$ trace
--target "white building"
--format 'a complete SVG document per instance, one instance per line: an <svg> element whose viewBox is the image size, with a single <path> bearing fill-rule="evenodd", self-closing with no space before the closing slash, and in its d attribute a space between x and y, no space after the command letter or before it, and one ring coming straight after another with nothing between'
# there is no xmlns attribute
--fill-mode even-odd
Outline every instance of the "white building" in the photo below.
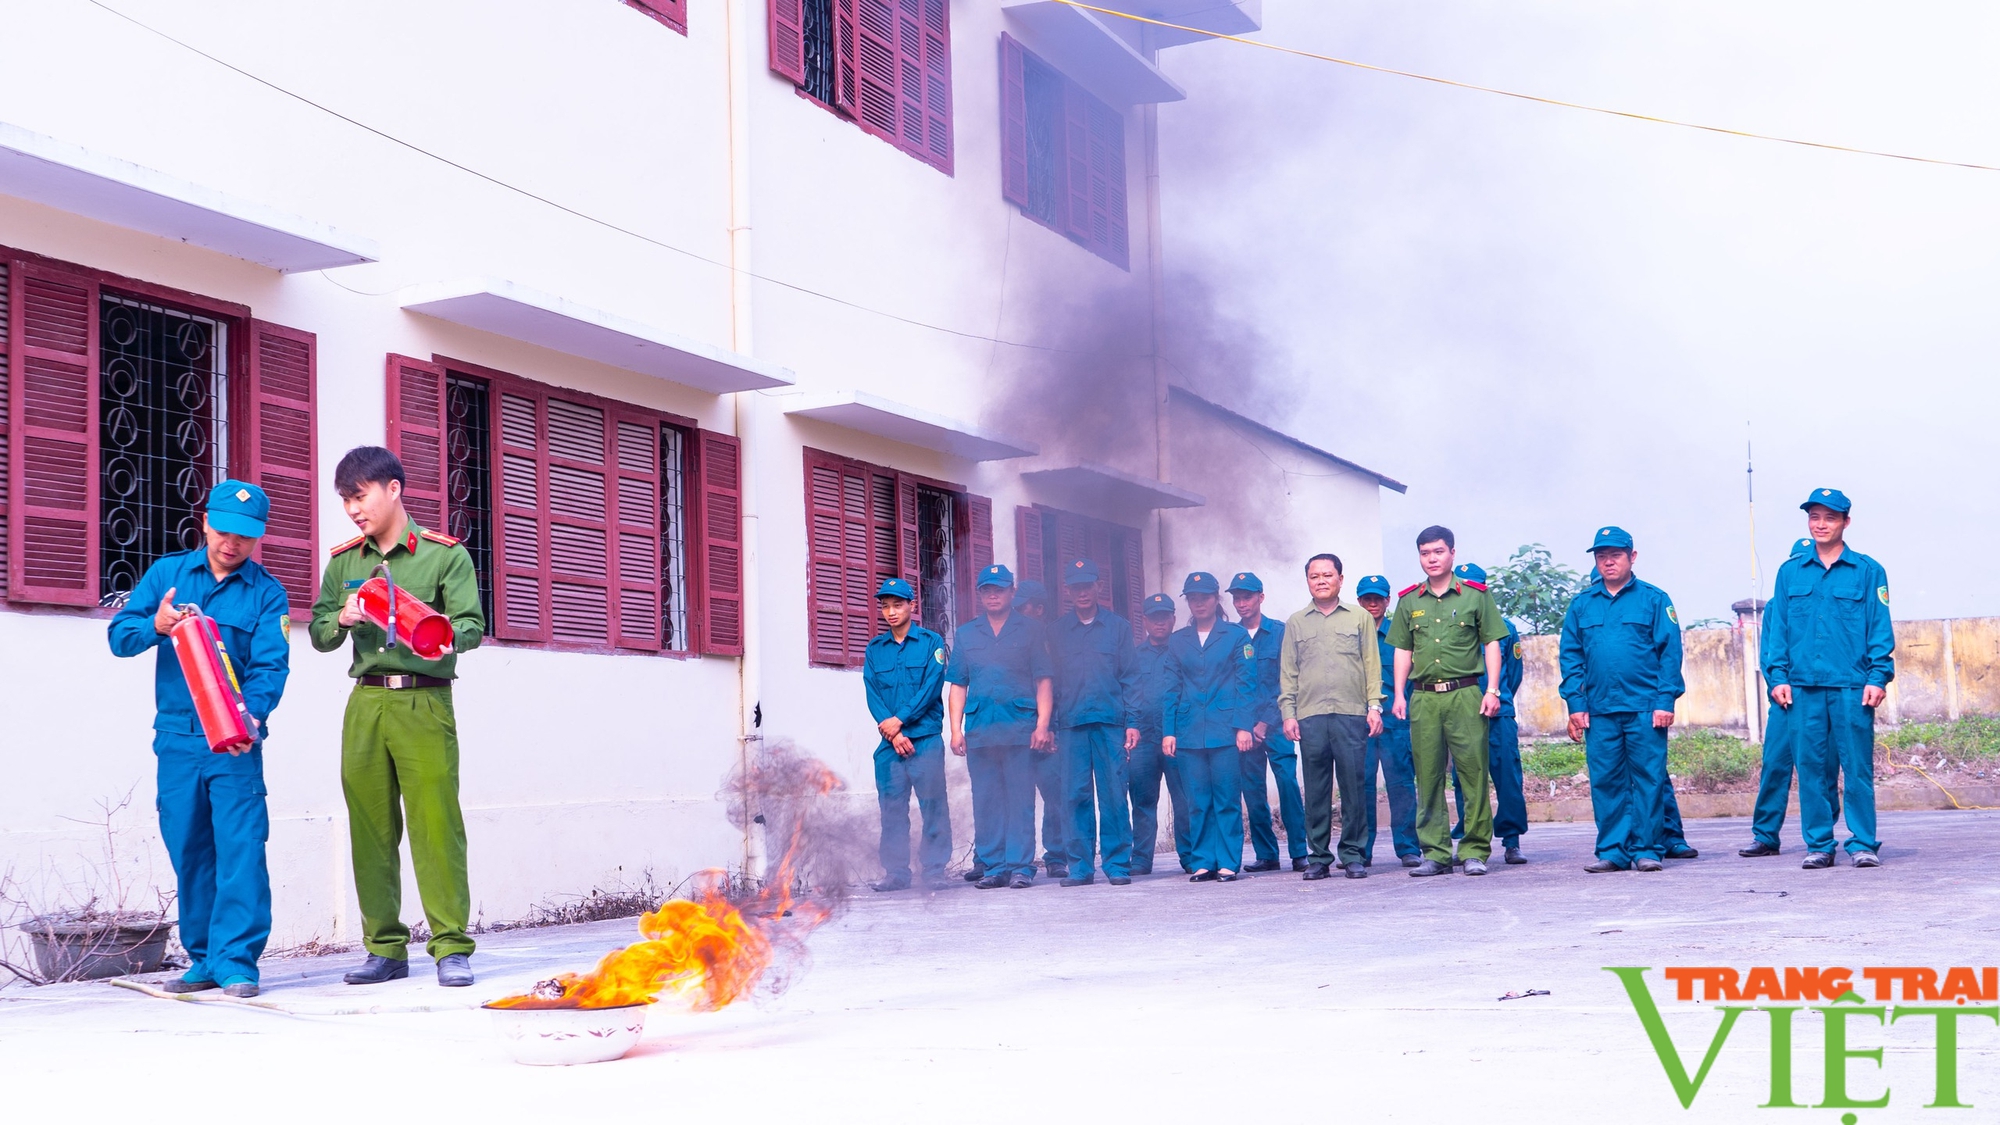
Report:
<svg viewBox="0 0 2000 1125"><path fill-rule="evenodd" d="M277 504L262 556L306 612L326 550L352 536L328 478L348 447L385 442L405 458L417 518L465 539L482 567L493 638L461 660L458 698L475 901L487 922L519 916L544 897L742 862L747 846L715 799L721 777L762 738L793 739L870 793L873 734L853 668L874 625L872 590L883 574L910 575L935 626L963 614L973 570L996 558L1029 575L1084 551L1099 559L1121 612L1193 567L1290 575L1311 550L1340 550L1352 575L1380 568L1380 477L1171 386L1154 344L1162 315L1157 105L1187 96L1154 62L1196 38L1043 0L445 0L305 6L226 0L51 4L6 0L9 64L0 70L0 477L0 675L9 686L0 736L0 869L74 872L98 847L73 821L130 789L150 816L151 661L114 661L103 639L109 604L157 554L183 548L191 498L222 473L261 481ZM354 933L337 749L347 659L312 652L301 631L266 755L279 944ZM1257 0L1122 0L1132 11L1233 33L1257 27ZM162 885L171 878L141 816L137 834ZM1303 600L1290 577L1273 580L1274 612Z"/></svg>

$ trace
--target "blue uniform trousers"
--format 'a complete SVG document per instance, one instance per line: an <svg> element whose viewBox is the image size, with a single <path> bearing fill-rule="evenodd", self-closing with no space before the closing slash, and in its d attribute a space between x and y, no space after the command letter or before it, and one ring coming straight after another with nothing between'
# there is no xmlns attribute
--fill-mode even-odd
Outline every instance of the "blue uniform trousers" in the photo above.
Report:
<svg viewBox="0 0 2000 1125"><path fill-rule="evenodd" d="M1107 876L1128 877L1133 864L1133 834L1129 802L1130 785L1123 726L1103 723L1061 729L1057 734L1058 754L1063 757L1072 819L1070 842L1070 877L1090 876L1093 871L1093 860L1101 845L1103 870Z"/></svg>
<svg viewBox="0 0 2000 1125"><path fill-rule="evenodd" d="M1384 714L1382 735L1368 738L1364 788L1368 819L1364 853L1371 862L1378 828L1378 793L1376 775L1379 768L1389 801L1393 848L1397 856L1422 856L1416 830L1416 788L1408 724Z"/></svg>
<svg viewBox="0 0 2000 1125"><path fill-rule="evenodd" d="M1663 840L1665 846L1669 849L1687 844L1681 815L1670 774L1665 778L1665 818Z"/></svg>
<svg viewBox="0 0 2000 1125"><path fill-rule="evenodd" d="M1033 875L1035 772L1034 752L1024 746L968 748L967 763L973 795L975 846L975 860L989 876Z"/></svg>
<svg viewBox="0 0 2000 1125"><path fill-rule="evenodd" d="M1303 858L1308 850L1302 793L1300 787L1297 746L1273 729L1264 744L1254 746L1250 752L1240 754L1242 797L1251 845L1258 861L1275 861L1278 857L1276 837L1264 777L1267 766L1276 783L1279 799L1279 815L1284 825L1289 856L1293 859Z"/></svg>
<svg viewBox="0 0 2000 1125"><path fill-rule="evenodd" d="M1844 784L1845 813L1849 836L1844 846L1849 853L1878 850L1873 771L1874 709L1861 706L1862 688L1811 687L1793 686L1793 705L1787 721L1799 779L1800 820L1806 849L1813 852L1833 853Z"/></svg>
<svg viewBox="0 0 2000 1125"><path fill-rule="evenodd" d="M1780 836L1786 816L1792 786L1795 763L1794 743L1790 733L1790 710L1771 703L1768 710L1763 747L1760 781L1753 817L1753 835L1755 840L1775 849L1780 847ZM1836 791L1830 811L1829 822L1840 817L1840 798Z"/></svg>
<svg viewBox="0 0 2000 1125"><path fill-rule="evenodd" d="M1041 835L1042 859L1044 867L1063 868L1068 862L1073 817L1069 814L1068 790L1065 755L1058 751L1046 754L1037 752L1033 754L1034 786L1041 799ZM1029 856L1033 859L1033 843L1031 839Z"/></svg>
<svg viewBox="0 0 2000 1125"><path fill-rule="evenodd" d="M1492 832L1504 847L1518 847L1520 836L1528 830L1523 771L1520 754L1517 720L1514 716L1494 717L1489 726L1489 773L1494 789L1496 805ZM1454 839L1463 838L1464 796L1454 768L1452 779L1458 818L1452 833ZM1673 810L1673 826L1678 833L1678 808Z"/></svg>
<svg viewBox="0 0 2000 1125"><path fill-rule="evenodd" d="M1181 782L1179 760L1164 757L1158 737L1146 737L1132 754L1127 768L1131 798L1131 820L1134 842L1132 868L1134 874L1151 874L1159 828L1158 807L1161 787L1163 780L1171 799L1175 851L1183 867L1190 870L1190 840L1188 799Z"/></svg>
<svg viewBox="0 0 2000 1125"><path fill-rule="evenodd" d="M907 883L911 880L910 799L914 792L923 824L919 860L925 880L934 882L944 878L952 847L942 736L913 739L914 753L905 759L890 749L878 749L875 754L875 777L881 814L881 833L878 854L887 881Z"/></svg>
<svg viewBox="0 0 2000 1125"><path fill-rule="evenodd" d="M1591 713L1585 749L1597 835L1595 851L1597 858L1628 866L1639 858L1663 859L1665 849L1667 730L1653 726L1652 711L1613 713Z"/></svg>
<svg viewBox="0 0 2000 1125"><path fill-rule="evenodd" d="M240 756L212 753L202 738L157 733L154 740L157 759L157 808L162 836L177 879L179 935L192 961L186 979L225 982L237 978L259 981L258 963L271 929L271 894L266 858L269 823L260 747Z"/></svg>
<svg viewBox="0 0 2000 1125"><path fill-rule="evenodd" d="M1178 748L1176 759L1180 764L1183 787L1190 801L1191 863L1194 870L1236 871L1241 869L1244 835L1241 806L1242 765L1235 759L1249 756L1232 746L1208 748Z"/></svg>

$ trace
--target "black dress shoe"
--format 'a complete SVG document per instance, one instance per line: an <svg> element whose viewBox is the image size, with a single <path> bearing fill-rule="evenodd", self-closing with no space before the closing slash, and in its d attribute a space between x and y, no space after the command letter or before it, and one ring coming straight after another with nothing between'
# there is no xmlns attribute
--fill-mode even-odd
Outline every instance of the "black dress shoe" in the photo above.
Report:
<svg viewBox="0 0 2000 1125"><path fill-rule="evenodd" d="M1738 854L1743 857L1766 857L1780 854L1780 848L1757 840L1752 845L1739 849Z"/></svg>
<svg viewBox="0 0 2000 1125"><path fill-rule="evenodd" d="M1189 881L1199 883L1216 881L1219 877L1212 871L1199 871L1194 873L1190 876Z"/></svg>
<svg viewBox="0 0 2000 1125"><path fill-rule="evenodd" d="M1330 878L1330 869L1328 865L1314 863L1308 865L1303 875L1304 881L1315 881Z"/></svg>
<svg viewBox="0 0 2000 1125"><path fill-rule="evenodd" d="M370 954L359 969L346 973L343 978L344 982L351 985L372 984L408 978L408 964L406 959L394 959L379 955Z"/></svg>
<svg viewBox="0 0 2000 1125"><path fill-rule="evenodd" d="M1240 877L1238 873L1232 872L1218 871L1215 876L1216 881L1221 882L1235 881Z"/></svg>
<svg viewBox="0 0 2000 1125"><path fill-rule="evenodd" d="M1409 876L1414 877L1431 877L1449 874L1453 868L1449 861L1439 861L1424 859L1417 865L1409 870Z"/></svg>
<svg viewBox="0 0 2000 1125"><path fill-rule="evenodd" d="M1345 873L1345 877L1349 879L1362 879L1367 877L1367 870L1365 865L1357 863L1348 866Z"/></svg>
<svg viewBox="0 0 2000 1125"><path fill-rule="evenodd" d="M1247 865L1241 870L1246 873L1274 871L1279 869L1279 862L1275 859L1257 861Z"/></svg>
<svg viewBox="0 0 2000 1125"><path fill-rule="evenodd" d="M259 984L247 981L240 981L224 986L223 993L231 998L244 999L254 998L260 994Z"/></svg>
<svg viewBox="0 0 2000 1125"><path fill-rule="evenodd" d="M1049 877L1059 879L1068 877L1069 871L1067 864L1045 864L1045 874Z"/></svg>
<svg viewBox="0 0 2000 1125"><path fill-rule="evenodd" d="M1633 870L1641 872L1658 872L1664 870L1664 865L1660 860L1649 857L1643 857L1634 861Z"/></svg>
<svg viewBox="0 0 2000 1125"><path fill-rule="evenodd" d="M1137 876L1150 876L1153 872L1153 867L1150 864L1142 866L1135 866L1132 870L1132 875Z"/></svg>
<svg viewBox="0 0 2000 1125"><path fill-rule="evenodd" d="M1881 862L1876 852L1863 850L1852 853L1852 865L1857 868L1876 868L1881 866Z"/></svg>
<svg viewBox="0 0 2000 1125"><path fill-rule="evenodd" d="M1065 887L1073 887L1093 884L1095 880L1094 875L1084 875L1075 877L1065 877L1060 880L1059 885Z"/></svg>
<svg viewBox="0 0 2000 1125"><path fill-rule="evenodd" d="M1503 857L1504 863L1508 865L1520 865L1529 862L1521 855L1519 847L1504 847Z"/></svg>
<svg viewBox="0 0 2000 1125"><path fill-rule="evenodd" d="M1006 887L1009 881L1008 876L1001 874L989 874L981 878L975 885L978 889L993 889Z"/></svg>
<svg viewBox="0 0 2000 1125"><path fill-rule="evenodd" d="M1034 881L1033 876L1023 873L1014 874L1008 884L1011 889L1024 889L1032 887Z"/></svg>
<svg viewBox="0 0 2000 1125"><path fill-rule="evenodd" d="M1684 842L1669 846L1665 851L1664 858L1675 860L1686 860L1699 858L1699 851Z"/></svg>
<svg viewBox="0 0 2000 1125"><path fill-rule="evenodd" d="M438 984L443 987L466 987L474 983L475 977L469 963L469 954L456 953L447 955L437 960L435 968Z"/></svg>
<svg viewBox="0 0 2000 1125"><path fill-rule="evenodd" d="M1292 870L1295 872L1302 872L1308 869L1309 861L1303 857L1299 857L1291 860Z"/></svg>
<svg viewBox="0 0 2000 1125"><path fill-rule="evenodd" d="M1813 852L1801 863L1802 869L1812 870L1830 868L1836 865L1833 853L1821 852Z"/></svg>
<svg viewBox="0 0 2000 1125"><path fill-rule="evenodd" d="M1107 881L1109 885L1116 886L1124 886L1129 885L1132 881L1131 877L1123 876L1107 876Z"/></svg>
<svg viewBox="0 0 2000 1125"><path fill-rule="evenodd" d="M216 989L221 986L214 980L195 980L177 979L166 982L159 986L160 990L167 993L177 995L187 994Z"/></svg>
<svg viewBox="0 0 2000 1125"><path fill-rule="evenodd" d="M1423 862L1420 856L1416 855L1403 855L1398 858L1404 868L1413 868L1418 866Z"/></svg>
<svg viewBox="0 0 2000 1125"><path fill-rule="evenodd" d="M894 892L908 889L911 885L908 880L885 880L871 884L871 890L878 892Z"/></svg>
<svg viewBox="0 0 2000 1125"><path fill-rule="evenodd" d="M963 874L963 879L968 882L978 882L986 877L985 867L976 864Z"/></svg>
<svg viewBox="0 0 2000 1125"><path fill-rule="evenodd" d="M1599 860L1583 868L1587 873L1607 873L1628 870L1627 866L1610 860Z"/></svg>

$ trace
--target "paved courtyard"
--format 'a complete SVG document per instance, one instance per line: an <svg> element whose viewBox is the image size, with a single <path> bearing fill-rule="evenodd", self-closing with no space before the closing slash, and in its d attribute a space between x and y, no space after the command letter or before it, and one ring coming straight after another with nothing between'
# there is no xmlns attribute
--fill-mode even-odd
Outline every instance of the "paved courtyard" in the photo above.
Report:
<svg viewBox="0 0 2000 1125"><path fill-rule="evenodd" d="M812 938L813 963L783 997L701 1016L656 1009L641 1047L620 1062L565 1070L509 1063L475 1005L565 968L583 968L634 933L632 920L492 935L475 958L482 983L464 992L437 989L420 957L409 981L363 990L338 983L356 955L268 962L262 1009L228 1001L173 1002L98 983L0 990L0 1062L11 1116L104 1111L166 1121L267 1117L310 1122L379 1114L481 1121L717 1119L1045 1122L1064 1118L1144 1122L1481 1120L1503 1122L1840 1120L1840 1109L1759 1113L1770 1069L1766 1018L1744 1017L1689 1112L1680 1107L1610 965L1990 966L2000 931L2000 882L1990 865L2000 812L1885 813L1883 869L1802 872L1796 846L1773 860L1735 857L1749 830L1740 819L1688 823L1701 857L1656 874L1587 875L1589 825L1537 825L1525 840L1532 863L1477 878L1410 879L1393 866L1364 881L1303 882L1290 872L1202 886L1162 874L1127 886L867 895ZM1852 1047L1890 1045L1882 1071L1865 1058L1849 1064L1859 1096L1894 1090L1889 1108L1856 1110L1859 1122L1987 1119L2000 1105L2000 1028L1965 1020L1959 1066L1967 1115L1922 1110L1933 1086L1929 1020L1885 1030L1853 1020ZM1669 1027L1692 1071L1718 1024L1714 1011L1674 1004L1654 973ZM1800 1016L1795 1049L1798 1101L1818 1101L1823 1061L1817 1015ZM1501 1002L1501 994L1532 989L1551 994Z"/></svg>

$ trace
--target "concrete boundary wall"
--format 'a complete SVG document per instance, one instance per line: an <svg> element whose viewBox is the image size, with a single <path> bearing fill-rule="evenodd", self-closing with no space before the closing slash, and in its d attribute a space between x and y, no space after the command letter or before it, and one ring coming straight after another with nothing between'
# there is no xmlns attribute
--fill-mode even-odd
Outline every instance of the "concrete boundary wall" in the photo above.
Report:
<svg viewBox="0 0 2000 1125"><path fill-rule="evenodd" d="M2000 715L2000 617L1895 622L1897 673L1877 720L1884 725L1954 720L1965 715ZM1683 633L1685 693L1676 710L1678 726L1726 730L1760 740L1766 691L1757 667L1758 632L1755 625L1741 628L1690 630ZM1515 705L1523 737L1547 738L1564 734L1568 713L1559 695L1558 636L1523 637L1524 680Z"/></svg>

